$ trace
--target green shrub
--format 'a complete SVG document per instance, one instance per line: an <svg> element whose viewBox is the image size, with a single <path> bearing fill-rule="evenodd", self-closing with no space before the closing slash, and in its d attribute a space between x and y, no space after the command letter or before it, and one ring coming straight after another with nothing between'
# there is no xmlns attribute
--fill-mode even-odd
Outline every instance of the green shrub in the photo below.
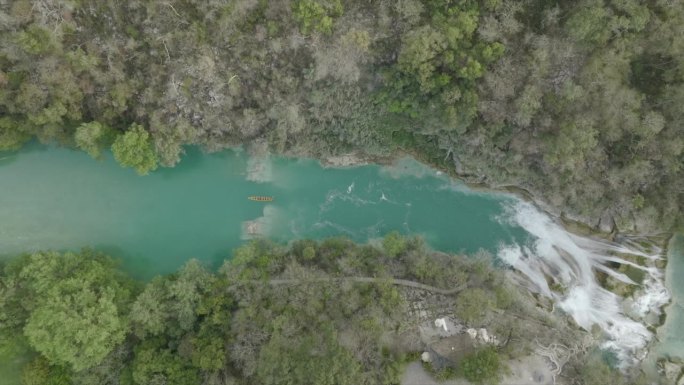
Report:
<svg viewBox="0 0 684 385"><path fill-rule="evenodd" d="M464 376L467 380L477 384L488 383L498 383L500 379L502 368L499 355L493 347L487 347L465 357L460 364L460 368Z"/></svg>

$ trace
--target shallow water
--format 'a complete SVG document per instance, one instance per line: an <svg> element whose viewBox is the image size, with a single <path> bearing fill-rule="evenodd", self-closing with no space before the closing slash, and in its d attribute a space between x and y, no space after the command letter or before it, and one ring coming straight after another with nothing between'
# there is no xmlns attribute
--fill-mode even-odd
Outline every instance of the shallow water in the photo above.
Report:
<svg viewBox="0 0 684 385"><path fill-rule="evenodd" d="M666 280L670 289L672 298L672 302L667 308L667 316L665 324L658 331L658 337L660 341L655 347L654 351L657 355L675 357L684 359L684 279L681 278L684 274L684 234L678 234L673 237L668 247L668 264L666 270Z"/></svg>

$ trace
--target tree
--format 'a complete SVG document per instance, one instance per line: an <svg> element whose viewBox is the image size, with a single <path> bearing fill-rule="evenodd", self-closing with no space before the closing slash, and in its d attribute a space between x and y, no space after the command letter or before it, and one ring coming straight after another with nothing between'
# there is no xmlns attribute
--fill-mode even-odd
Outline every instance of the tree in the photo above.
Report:
<svg viewBox="0 0 684 385"><path fill-rule="evenodd" d="M40 252L22 258L10 269L16 274L15 278L25 290L20 293L24 307L28 310L29 315L23 330L31 346L46 357L52 364L67 365L77 371L91 367L102 361L108 353L124 340L127 329L127 321L123 314L129 295L126 283L115 269L111 260L99 254L85 250L79 254L72 253Z"/></svg>
<svg viewBox="0 0 684 385"><path fill-rule="evenodd" d="M401 254L406 251L407 245L406 239L402 235L395 231L394 231L387 234L383 239L383 248L387 254L391 257L395 257Z"/></svg>
<svg viewBox="0 0 684 385"><path fill-rule="evenodd" d="M76 132L74 137L77 147L86 152L95 159L100 158L101 154L101 150L107 143L111 136L111 129L108 127L98 122L94 121L88 123L84 123L77 127Z"/></svg>
<svg viewBox="0 0 684 385"><path fill-rule="evenodd" d="M169 348L165 348L163 339L157 338L144 341L135 349L135 356L132 365L132 376L135 383L139 385L195 385L201 383L196 369L185 364L183 359L175 352Z"/></svg>
<svg viewBox="0 0 684 385"><path fill-rule="evenodd" d="M257 376L262 385L297 385L307 383L322 385L351 385L360 383L360 366L351 353L339 345L335 339L332 331L329 329L322 332L325 336L317 336L311 335L297 336L293 339L277 334L272 337L268 344L261 349L257 371Z"/></svg>
<svg viewBox="0 0 684 385"><path fill-rule="evenodd" d="M89 284L75 283L74 287L59 287L49 293L44 302L32 312L25 327L24 331L31 345L51 361L70 365L77 371L96 365L118 344L125 339L127 322L120 314L114 300L114 292L110 290L97 290Z"/></svg>
<svg viewBox="0 0 684 385"><path fill-rule="evenodd" d="M485 290L478 288L468 288L461 293L456 300L456 305L455 309L456 315L468 324L474 324L482 321L487 313L493 305L491 295Z"/></svg>
<svg viewBox="0 0 684 385"><path fill-rule="evenodd" d="M499 355L493 347L486 347L465 357L460 363L460 367L464 377L469 381L479 384L486 383L497 383L500 378L502 367Z"/></svg>
<svg viewBox="0 0 684 385"><path fill-rule="evenodd" d="M141 338L151 335L156 336L164 334L177 337L194 328L196 323L199 304L210 289L215 279L198 261L193 259L187 262L178 273L163 279L156 279L148 284L132 305L131 319L134 332Z"/></svg>
<svg viewBox="0 0 684 385"><path fill-rule="evenodd" d="M156 278L146 285L144 290L138 296L132 305L130 318L133 328L134 333L140 338L144 338L150 335L156 336L162 334L165 330L167 326L167 318L170 317L170 312L166 305L166 294L164 285L164 281L160 278Z"/></svg>
<svg viewBox="0 0 684 385"><path fill-rule="evenodd" d="M0 117L0 151L12 150L18 150L26 142L30 139L30 134L28 133L24 123L8 116Z"/></svg>
<svg viewBox="0 0 684 385"><path fill-rule="evenodd" d="M145 175L157 168L158 159L151 142L149 133L140 125L133 123L127 132L117 137L112 146L112 151L115 158L122 166L134 168L139 175Z"/></svg>
<svg viewBox="0 0 684 385"><path fill-rule="evenodd" d="M51 365L43 356L38 356L22 368L22 385L70 385L71 383L69 372L66 368L55 365Z"/></svg>
<svg viewBox="0 0 684 385"><path fill-rule="evenodd" d="M333 18L341 15L343 11L343 7L340 0L298 0L292 4L292 14L299 24L300 30L303 34L309 34L312 30L329 35L332 34L333 22Z"/></svg>
<svg viewBox="0 0 684 385"><path fill-rule="evenodd" d="M599 4L592 6L588 6L583 4L575 14L571 16L567 23L567 28L569 32L570 36L580 41L593 44L600 46L604 45L611 35L610 24L610 15L608 9L600 2L596 2ZM591 5L595 2L589 2Z"/></svg>
<svg viewBox="0 0 684 385"><path fill-rule="evenodd" d="M171 301L171 309L176 318L181 329L187 331L192 329L196 321L197 316L196 312L199 304L204 294L206 294L211 287L215 277L210 273L196 260L192 259L185 264L180 270L178 274L177 279L168 284L168 290L173 301Z"/></svg>

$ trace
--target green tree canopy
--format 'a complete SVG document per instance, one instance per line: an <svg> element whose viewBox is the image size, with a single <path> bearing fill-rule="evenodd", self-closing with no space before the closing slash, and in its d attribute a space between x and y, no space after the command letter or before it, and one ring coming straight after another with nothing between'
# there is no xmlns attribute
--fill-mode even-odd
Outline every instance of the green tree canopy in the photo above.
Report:
<svg viewBox="0 0 684 385"><path fill-rule="evenodd" d="M133 369L132 376L135 384L142 385L196 385L201 383L196 369L186 364L182 358L174 351L168 348L165 348L162 339L155 338L145 341L135 349L135 357L132 364Z"/></svg>
<svg viewBox="0 0 684 385"><path fill-rule="evenodd" d="M129 296L127 285L115 268L111 260L101 255L88 251L77 253L41 252L26 256L7 268L13 275L14 283L22 288L14 294L21 297L23 306L28 312L28 317L25 321L24 332L31 346L54 364L68 365L77 371L91 367L101 362L110 351L124 340L127 329L125 309Z"/></svg>
<svg viewBox="0 0 684 385"><path fill-rule="evenodd" d="M86 152L92 157L98 159L101 155L101 150L107 143L110 139L112 135L111 129L99 122L93 121L94 122L84 123L78 126L74 137L77 147Z"/></svg>
<svg viewBox="0 0 684 385"><path fill-rule="evenodd" d="M469 324L481 322L488 310L490 310L493 305L493 297L486 291L479 288L469 288L460 293L456 301L456 306L455 311L457 316Z"/></svg>
<svg viewBox="0 0 684 385"><path fill-rule="evenodd" d="M314 335L300 336L294 341L280 334L274 335L268 344L263 347L260 354L257 375L262 385L296 385L308 383L320 385L352 385L359 384L361 369L359 364L350 353L338 344L332 331L329 329L322 332L323 336Z"/></svg>
<svg viewBox="0 0 684 385"><path fill-rule="evenodd" d="M56 365L51 365L43 356L38 356L31 361L22 368L22 376L21 380L22 385L66 385L71 383L69 370L63 367Z"/></svg>
<svg viewBox="0 0 684 385"><path fill-rule="evenodd" d="M460 366L464 376L467 380L477 384L488 383L497 383L501 375L502 367L499 355L493 347L487 347L467 356L461 361Z"/></svg>
<svg viewBox="0 0 684 385"><path fill-rule="evenodd" d="M131 319L134 332L141 338L150 335L156 336L163 333L178 336L192 329L196 322L197 318L198 307L202 299L211 288L216 279L196 260L190 260L175 274L163 279L156 279L148 284L132 305Z"/></svg>
<svg viewBox="0 0 684 385"><path fill-rule="evenodd" d="M385 251L389 256L394 257L398 256L406 250L407 246L407 242L406 238L401 236L398 232L394 231L387 234L383 239L383 247Z"/></svg>
<svg viewBox="0 0 684 385"><path fill-rule="evenodd" d="M134 168L138 174L145 175L157 168L158 159L152 144L149 133L140 125L133 123L127 132L117 137L112 146L112 151L115 158L122 166Z"/></svg>

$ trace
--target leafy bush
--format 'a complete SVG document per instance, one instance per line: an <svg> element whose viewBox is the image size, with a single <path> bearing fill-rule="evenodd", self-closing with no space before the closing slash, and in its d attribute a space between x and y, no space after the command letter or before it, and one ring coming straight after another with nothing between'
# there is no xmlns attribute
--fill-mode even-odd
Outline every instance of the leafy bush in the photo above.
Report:
<svg viewBox="0 0 684 385"><path fill-rule="evenodd" d="M503 367L498 352L492 347L486 347L465 357L460 364L460 368L465 378L469 381L479 384L487 383L490 384L499 382L502 370Z"/></svg>
<svg viewBox="0 0 684 385"><path fill-rule="evenodd" d="M112 146L112 152L115 158L122 166L134 168L138 174L145 175L157 168L158 159L150 140L150 134L141 126L134 123L130 127L124 134L117 137Z"/></svg>
<svg viewBox="0 0 684 385"><path fill-rule="evenodd" d="M292 4L294 17L299 24L300 30L303 34L308 34L314 31L328 35L332 34L333 22L333 18L341 15L343 11L341 0L298 0Z"/></svg>
<svg viewBox="0 0 684 385"><path fill-rule="evenodd" d="M490 293L480 288L469 288L460 293L456 301L455 314L469 325L477 324L482 321L487 313L491 308L493 304L492 297Z"/></svg>

